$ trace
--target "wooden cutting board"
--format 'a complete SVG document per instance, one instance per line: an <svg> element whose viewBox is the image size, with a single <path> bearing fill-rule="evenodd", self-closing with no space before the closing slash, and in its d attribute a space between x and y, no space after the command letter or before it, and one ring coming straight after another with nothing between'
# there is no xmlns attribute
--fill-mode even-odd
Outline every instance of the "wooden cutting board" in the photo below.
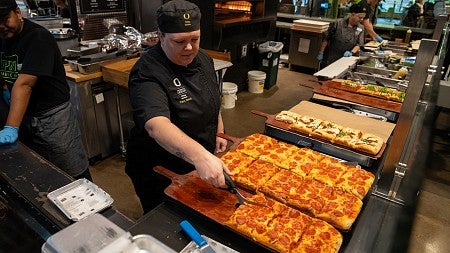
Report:
<svg viewBox="0 0 450 253"><path fill-rule="evenodd" d="M132 59L123 60L115 62L103 64L102 65L103 80L105 81L114 83L122 87L127 88L128 88L128 81L130 72L132 68L139 59L140 58L130 58Z"/></svg>
<svg viewBox="0 0 450 253"><path fill-rule="evenodd" d="M160 166L158 166L153 169L160 174L165 176L173 181L164 191L166 195L179 202L189 207L222 225L228 220L236 209L237 199L235 195L224 189L219 189L201 180L196 170L184 175L176 174L168 169ZM243 195L248 196L251 194L243 190L239 190Z"/></svg>
<svg viewBox="0 0 450 253"><path fill-rule="evenodd" d="M398 113L399 113L403 104L396 102L374 97L372 97L343 90L325 86L320 86L313 89L314 93L316 93L328 96L333 97L352 102L381 109Z"/></svg>

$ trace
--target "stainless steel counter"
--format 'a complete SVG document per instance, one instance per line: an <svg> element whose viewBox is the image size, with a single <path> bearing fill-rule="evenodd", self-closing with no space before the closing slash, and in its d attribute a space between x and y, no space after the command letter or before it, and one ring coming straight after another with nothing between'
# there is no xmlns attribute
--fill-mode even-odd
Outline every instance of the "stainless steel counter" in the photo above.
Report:
<svg viewBox="0 0 450 253"><path fill-rule="evenodd" d="M14 213L38 235L45 241L49 236L73 223L46 197L48 193L65 185L73 181L71 177L27 147L19 142L13 144L0 146L0 200L8 205ZM119 226L126 230L133 224L133 221L111 207L100 213Z"/></svg>

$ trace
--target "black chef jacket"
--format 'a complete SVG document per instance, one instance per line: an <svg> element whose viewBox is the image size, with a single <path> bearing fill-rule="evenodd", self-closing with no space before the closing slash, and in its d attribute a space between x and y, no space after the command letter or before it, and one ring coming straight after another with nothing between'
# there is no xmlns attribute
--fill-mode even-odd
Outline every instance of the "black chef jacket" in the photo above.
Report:
<svg viewBox="0 0 450 253"><path fill-rule="evenodd" d="M218 119L221 104L220 93L212 60L204 50L200 49L198 54L194 59L192 63L185 67L174 64L167 58L159 44L143 54L131 71L129 81L129 94L132 107L135 126L132 130L127 145L127 173L132 172L133 168L151 168L157 165L165 166L178 173L186 173L195 169L192 165L166 151L154 139L149 136L144 127L146 122L153 117L162 116L169 118L176 126L211 152L214 152L215 148Z"/></svg>

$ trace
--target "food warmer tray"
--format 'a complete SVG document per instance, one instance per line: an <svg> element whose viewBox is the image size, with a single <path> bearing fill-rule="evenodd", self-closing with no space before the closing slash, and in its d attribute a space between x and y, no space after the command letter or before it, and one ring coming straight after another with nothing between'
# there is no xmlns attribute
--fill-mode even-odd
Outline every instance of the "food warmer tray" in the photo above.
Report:
<svg viewBox="0 0 450 253"><path fill-rule="evenodd" d="M81 178L51 192L47 194L47 198L52 202L70 219L76 222L90 215L101 211L111 206L113 200L111 196L95 184L85 178Z"/></svg>
<svg viewBox="0 0 450 253"><path fill-rule="evenodd" d="M350 112L356 114L379 119L384 119L384 118L388 121L393 122L397 121L398 117L398 113L393 112L371 107L348 102L343 100L336 99L318 94L314 94L310 101L319 104L341 110Z"/></svg>
<svg viewBox="0 0 450 253"><path fill-rule="evenodd" d="M317 139L312 138L303 134L289 130L289 124L276 120L274 115L264 113L256 110L251 110L254 114L266 117L267 119L265 123L265 134L280 140L300 146L309 148L322 153L341 159L351 162L356 162L360 165L366 167L371 167L382 155L386 147L386 143L384 143L379 153L375 156L358 152L342 147L334 145L331 143Z"/></svg>

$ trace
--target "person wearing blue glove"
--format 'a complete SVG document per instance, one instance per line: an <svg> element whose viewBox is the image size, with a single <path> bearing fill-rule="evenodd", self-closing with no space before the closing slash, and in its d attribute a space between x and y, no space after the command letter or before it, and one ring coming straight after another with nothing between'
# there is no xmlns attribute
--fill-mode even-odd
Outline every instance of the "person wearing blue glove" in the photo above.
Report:
<svg viewBox="0 0 450 253"><path fill-rule="evenodd" d="M365 10L359 5L352 5L350 8L350 14L345 18L338 19L332 24L330 24L329 28L325 35L320 47L319 52L323 52L321 67L325 67L330 64L343 57L343 56L348 57L359 52L360 48L364 43L364 28L361 23L365 15Z"/></svg>
<svg viewBox="0 0 450 253"><path fill-rule="evenodd" d="M317 56L317 60L320 61L322 61L324 56L324 53L323 52L319 52Z"/></svg>
<svg viewBox="0 0 450 253"><path fill-rule="evenodd" d="M362 21L365 31L374 41L378 42L382 42L383 38L377 34L374 30L373 25L373 23L376 19L376 10L378 5L381 0L362 0L356 5L360 5L364 10L366 14L364 20Z"/></svg>
<svg viewBox="0 0 450 253"><path fill-rule="evenodd" d="M376 36L374 39L376 42L382 42L384 40L381 36L377 35Z"/></svg>
<svg viewBox="0 0 450 253"><path fill-rule="evenodd" d="M81 135L74 109L69 101L70 95L61 53L53 36L47 29L23 17L22 13L15 0L1 0L0 5L0 55L2 55L2 63L0 67L0 74L3 80L1 85L6 85L11 93L9 109L5 125L0 132L0 144L4 145L15 142L19 139L24 144L68 174L76 178L82 177L92 180L89 173L87 156L81 139Z"/></svg>
<svg viewBox="0 0 450 253"><path fill-rule="evenodd" d="M20 130L16 127L8 126L4 126L2 130L0 130L0 145L6 144L10 144L16 142L18 138L18 130Z"/></svg>
<svg viewBox="0 0 450 253"><path fill-rule="evenodd" d="M345 57L349 57L353 55L353 53L349 51L345 51L343 56Z"/></svg>

